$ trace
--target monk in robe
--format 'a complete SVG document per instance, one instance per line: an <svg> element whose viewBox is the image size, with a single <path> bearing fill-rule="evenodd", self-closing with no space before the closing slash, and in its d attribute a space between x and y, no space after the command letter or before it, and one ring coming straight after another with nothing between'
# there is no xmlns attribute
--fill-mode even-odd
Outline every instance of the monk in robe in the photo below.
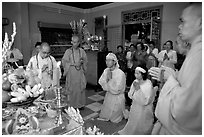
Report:
<svg viewBox="0 0 204 137"><path fill-rule="evenodd" d="M41 82L41 86L45 89L48 89L52 87L57 86L58 81L59 79L57 75L58 72L57 67L57 63L54 57L50 55L50 45L48 43L44 42L41 45L39 53L31 57L31 58L26 68L26 70L33 70L34 74L35 75L39 78ZM50 94L54 94L54 90L53 92ZM47 95L46 95L44 96L49 96ZM46 92L45 94L47 94Z"/></svg>
<svg viewBox="0 0 204 137"><path fill-rule="evenodd" d="M85 105L86 101L85 94L85 90L87 81L86 80L85 73L87 69L87 65L88 61L87 58L86 53L83 49L79 47L80 42L78 36L74 35L72 38L72 42L73 46L69 49L66 50L62 59L62 63L64 70L64 71L63 75L66 76L66 80L65 89L67 93L67 100L70 105L71 106L75 108L83 109Z"/></svg>
<svg viewBox="0 0 204 137"><path fill-rule="evenodd" d="M190 49L187 54L184 62L181 68L178 73L174 73L171 69L166 67L158 68L153 67L149 71L151 76L160 81L162 77L167 80L161 90L155 112L156 116L158 120L153 129L152 134L166 134L183 135L187 135L194 134L192 135L202 134L202 3L194 3L183 10L181 18L181 23L179 26L179 34L183 40L191 44ZM160 75L161 70L164 70L164 76Z"/></svg>

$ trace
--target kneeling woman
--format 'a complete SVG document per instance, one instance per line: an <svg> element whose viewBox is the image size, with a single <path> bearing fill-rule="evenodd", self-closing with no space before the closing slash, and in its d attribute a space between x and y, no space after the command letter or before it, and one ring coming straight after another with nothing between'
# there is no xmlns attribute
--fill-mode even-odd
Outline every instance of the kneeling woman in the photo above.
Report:
<svg viewBox="0 0 204 137"><path fill-rule="evenodd" d="M124 135L127 135L150 134L153 126L153 118L154 120L153 114L153 110L152 105L154 97L153 89L151 81L148 79L147 78L147 71L146 67L137 67L135 70L135 75L136 79L134 80L132 84L129 93L128 91L128 95L133 101L130 110L128 121L123 129L117 133Z"/></svg>

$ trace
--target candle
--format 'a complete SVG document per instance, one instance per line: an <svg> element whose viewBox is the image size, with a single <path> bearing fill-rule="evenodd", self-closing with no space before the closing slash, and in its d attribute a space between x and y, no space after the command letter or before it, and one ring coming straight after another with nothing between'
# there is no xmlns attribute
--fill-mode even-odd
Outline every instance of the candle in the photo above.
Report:
<svg viewBox="0 0 204 137"><path fill-rule="evenodd" d="M106 26L105 22L106 24L106 15L103 15L104 23L104 30Z"/></svg>

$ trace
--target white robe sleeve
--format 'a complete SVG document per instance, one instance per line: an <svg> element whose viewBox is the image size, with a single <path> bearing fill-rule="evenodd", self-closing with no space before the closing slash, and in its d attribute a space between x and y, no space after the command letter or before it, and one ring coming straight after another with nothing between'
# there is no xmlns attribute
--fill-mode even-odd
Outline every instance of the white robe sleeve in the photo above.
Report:
<svg viewBox="0 0 204 137"><path fill-rule="evenodd" d="M133 98L133 94L135 91L135 89L133 85L134 81L133 82L131 85L130 89L128 93L128 96L131 100Z"/></svg>
<svg viewBox="0 0 204 137"><path fill-rule="evenodd" d="M113 73L112 79L107 82L107 69L105 69L102 75L99 80L99 84L102 86L103 90L108 91L112 94L120 94L120 93L125 91L126 80L125 75L122 71L118 71L116 70L117 75L114 75Z"/></svg>
<svg viewBox="0 0 204 137"><path fill-rule="evenodd" d="M99 84L102 86L103 90L107 91L108 90L107 83L107 68L106 68L99 79Z"/></svg>
<svg viewBox="0 0 204 137"><path fill-rule="evenodd" d="M147 105L152 101L150 101L153 90L152 92L152 86L149 82L144 85L141 85L139 90L135 92L135 95L134 93L133 98L138 104L143 105Z"/></svg>
<svg viewBox="0 0 204 137"><path fill-rule="evenodd" d="M117 71L119 72L115 72L115 76L113 73L113 78L110 80L109 80L107 84L108 90L110 92L113 94L119 94L125 91L126 82L126 78L124 73L121 71Z"/></svg>

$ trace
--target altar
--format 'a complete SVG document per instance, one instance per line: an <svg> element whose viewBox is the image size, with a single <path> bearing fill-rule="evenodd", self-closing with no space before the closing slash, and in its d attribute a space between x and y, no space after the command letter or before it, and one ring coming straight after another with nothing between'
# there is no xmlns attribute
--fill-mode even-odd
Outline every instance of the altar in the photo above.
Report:
<svg viewBox="0 0 204 137"><path fill-rule="evenodd" d="M83 125L84 121L78 109L75 109L71 106L69 106L69 99L63 99L62 92L62 88L60 85L60 81L61 75L60 66L61 62L57 62L56 81L57 81L56 85L44 86L37 74L41 74L41 69L39 72L35 70L30 69L26 70L23 66L19 66L15 69L7 63L8 57L8 53L14 41L14 38L16 34L16 26L13 22L13 33L11 36L12 40L9 42L7 33L5 33L5 37L3 45L2 64L2 128L2 134L5 135L65 135L80 135L89 134L93 135L98 134L104 134L99 132L99 129L95 127L92 130L91 128L85 129Z"/></svg>
<svg viewBox="0 0 204 137"><path fill-rule="evenodd" d="M45 114L44 116L38 117L36 124L37 122L38 124L38 128L32 130L32 133L30 130L28 133L24 133L24 135L29 135L27 134L36 135L82 135L84 134L83 123L80 123L71 118L68 114L64 113L63 114L62 119L63 117L63 123L59 125L56 124L56 117L52 118L51 118ZM11 116L6 118L4 116L2 119L2 133L3 135L7 135L11 134L12 135L19 135L16 133L12 133L11 128L9 128L10 125L13 126L14 129L16 127L7 122L10 120L14 120L14 115ZM5 109L2 110L5 111ZM34 124L33 122L32 124Z"/></svg>

